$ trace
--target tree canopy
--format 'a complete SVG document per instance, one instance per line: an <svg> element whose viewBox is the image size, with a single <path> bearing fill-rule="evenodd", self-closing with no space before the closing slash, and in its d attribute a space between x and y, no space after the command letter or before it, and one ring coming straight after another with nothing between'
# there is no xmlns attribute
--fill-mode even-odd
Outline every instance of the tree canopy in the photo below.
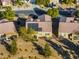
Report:
<svg viewBox="0 0 79 59"><path fill-rule="evenodd" d="M27 34L30 34L31 35L36 33L34 29L30 28L27 29Z"/></svg>
<svg viewBox="0 0 79 59"><path fill-rule="evenodd" d="M48 5L50 2L50 0L36 0L36 4L41 5L48 6Z"/></svg>
<svg viewBox="0 0 79 59"><path fill-rule="evenodd" d="M37 32L32 29L33 28L28 28L27 31L25 27L20 27L19 29L19 33L20 35L24 40L31 41L35 40L35 37L33 35Z"/></svg>
<svg viewBox="0 0 79 59"><path fill-rule="evenodd" d="M58 8L51 8L53 9L49 9L47 12L47 14L51 16L53 18L55 18L59 16L59 12Z"/></svg>
<svg viewBox="0 0 79 59"><path fill-rule="evenodd" d="M15 13L13 12L11 7L6 7L5 10L4 14L6 19L10 20L8 21L13 21L15 16Z"/></svg>
<svg viewBox="0 0 79 59"><path fill-rule="evenodd" d="M75 15L77 16L75 17L79 17L79 10L77 10Z"/></svg>
<svg viewBox="0 0 79 59"><path fill-rule="evenodd" d="M10 46L10 50L11 54L14 54L12 55L16 54L17 50L17 45L15 40L12 40L12 44Z"/></svg>
<svg viewBox="0 0 79 59"><path fill-rule="evenodd" d="M22 35L31 34L29 35L35 34L35 31L31 28L26 29L25 27L20 27L19 30L19 34Z"/></svg>
<svg viewBox="0 0 79 59"><path fill-rule="evenodd" d="M43 53L45 57L49 57L51 55L51 51L48 43L46 43L44 48Z"/></svg>
<svg viewBox="0 0 79 59"><path fill-rule="evenodd" d="M63 3L68 4L74 3L74 0L63 0Z"/></svg>
<svg viewBox="0 0 79 59"><path fill-rule="evenodd" d="M26 35L27 32L25 27L20 27L19 30L19 35Z"/></svg>
<svg viewBox="0 0 79 59"><path fill-rule="evenodd" d="M22 4L21 3L21 0L17 0L14 2L18 5Z"/></svg>
<svg viewBox="0 0 79 59"><path fill-rule="evenodd" d="M2 12L4 11L0 12L0 19L3 18L4 18L4 12Z"/></svg>

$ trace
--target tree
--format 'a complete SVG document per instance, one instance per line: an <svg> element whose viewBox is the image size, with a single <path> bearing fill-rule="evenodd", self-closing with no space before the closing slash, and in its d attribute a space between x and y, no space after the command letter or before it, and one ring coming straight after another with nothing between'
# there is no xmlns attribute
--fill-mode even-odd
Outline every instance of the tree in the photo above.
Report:
<svg viewBox="0 0 79 59"><path fill-rule="evenodd" d="M4 18L4 12L0 12L0 19Z"/></svg>
<svg viewBox="0 0 79 59"><path fill-rule="evenodd" d="M34 29L30 28L27 29L27 34L33 35L31 34L36 34L36 31Z"/></svg>
<svg viewBox="0 0 79 59"><path fill-rule="evenodd" d="M24 39L26 39L26 34L27 32L25 27L20 27L19 30L19 35Z"/></svg>
<svg viewBox="0 0 79 59"><path fill-rule="evenodd" d="M32 28L28 28L27 31L27 37L30 41L34 42L32 41L37 41L37 40L36 36L34 36L36 33L37 32L33 29Z"/></svg>
<svg viewBox="0 0 79 59"><path fill-rule="evenodd" d="M35 3L39 5L43 4L43 0L36 0Z"/></svg>
<svg viewBox="0 0 79 59"><path fill-rule="evenodd" d="M48 6L48 5L50 2L50 0L36 0L36 4L41 5Z"/></svg>
<svg viewBox="0 0 79 59"><path fill-rule="evenodd" d="M51 55L51 51L48 43L46 43L43 51L43 55L46 57L49 57Z"/></svg>
<svg viewBox="0 0 79 59"><path fill-rule="evenodd" d="M10 50L11 54L15 55L17 51L17 45L15 40L12 40L12 44L10 46Z"/></svg>
<svg viewBox="0 0 79 59"><path fill-rule="evenodd" d="M75 37L74 35L73 37L74 40L78 40L79 38L79 31L78 31L74 32Z"/></svg>
<svg viewBox="0 0 79 59"><path fill-rule="evenodd" d="M74 2L74 0L63 0L63 3L68 4L70 4Z"/></svg>
<svg viewBox="0 0 79 59"><path fill-rule="evenodd" d="M25 35L27 32L25 27L20 27L19 30L19 35Z"/></svg>
<svg viewBox="0 0 79 59"><path fill-rule="evenodd" d="M43 0L43 2L44 6L48 6L48 5L50 2L50 0Z"/></svg>
<svg viewBox="0 0 79 59"><path fill-rule="evenodd" d="M28 28L27 31L25 27L20 27L19 30L19 35L25 40L32 41L36 39L34 36L35 33L36 35L36 30L35 32L32 28Z"/></svg>
<svg viewBox="0 0 79 59"><path fill-rule="evenodd" d="M16 5L20 5L20 7L23 3L22 0L16 0L15 3Z"/></svg>
<svg viewBox="0 0 79 59"><path fill-rule="evenodd" d="M58 8L51 8L53 9L49 9L47 12L47 14L51 16L53 18L55 18L59 16L59 12Z"/></svg>
<svg viewBox="0 0 79 59"><path fill-rule="evenodd" d="M19 30L19 34L22 35L30 34L31 35L36 33L35 30L34 30L31 28L26 29L25 27L20 27Z"/></svg>
<svg viewBox="0 0 79 59"><path fill-rule="evenodd" d="M75 15L77 16L75 17L79 17L79 10L77 10Z"/></svg>
<svg viewBox="0 0 79 59"><path fill-rule="evenodd" d="M6 7L5 10L4 14L6 19L10 20L8 21L13 21L14 17L15 17L15 13L13 12L11 7Z"/></svg>

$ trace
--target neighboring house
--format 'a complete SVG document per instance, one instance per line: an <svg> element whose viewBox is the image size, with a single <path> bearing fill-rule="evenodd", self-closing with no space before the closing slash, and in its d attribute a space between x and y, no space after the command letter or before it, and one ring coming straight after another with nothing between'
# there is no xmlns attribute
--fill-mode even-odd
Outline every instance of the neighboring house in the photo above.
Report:
<svg viewBox="0 0 79 59"><path fill-rule="evenodd" d="M13 35L17 35L17 32L15 26L13 22L7 22L5 23L0 23L0 35L2 35L6 34L8 36Z"/></svg>
<svg viewBox="0 0 79 59"><path fill-rule="evenodd" d="M63 37L69 39L73 39L75 34L73 33L78 32L79 32L79 23L75 23L74 21L74 23L68 22L60 22L59 25L59 29L58 30L59 34L58 32L59 37Z"/></svg>
<svg viewBox="0 0 79 59"><path fill-rule="evenodd" d="M11 0L0 0L2 6L11 6L12 4Z"/></svg>
<svg viewBox="0 0 79 59"><path fill-rule="evenodd" d="M41 19L37 19L36 21L33 21L33 18L31 21L27 21L26 24L26 28L30 28L30 27L34 29L37 33L38 34L34 34L38 37L46 37L44 36L48 37L52 37L52 23L51 18L48 18L50 17L46 15L43 15L38 18L42 18ZM46 18L45 16L46 16L48 17Z"/></svg>

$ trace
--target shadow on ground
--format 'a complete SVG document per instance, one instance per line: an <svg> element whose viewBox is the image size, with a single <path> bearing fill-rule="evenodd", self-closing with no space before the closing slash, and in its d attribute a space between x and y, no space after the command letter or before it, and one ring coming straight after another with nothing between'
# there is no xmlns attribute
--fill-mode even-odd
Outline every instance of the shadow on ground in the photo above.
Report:
<svg viewBox="0 0 79 59"><path fill-rule="evenodd" d="M18 18L17 21L14 22L15 27L18 33L20 27L25 27L26 25L26 19L24 18Z"/></svg>
<svg viewBox="0 0 79 59"><path fill-rule="evenodd" d="M10 51L11 46L7 43L8 42L3 41L0 43L5 46L7 51L11 52Z"/></svg>
<svg viewBox="0 0 79 59"><path fill-rule="evenodd" d="M34 8L35 13L39 16L43 14L47 14L46 13L45 11L38 8Z"/></svg>
<svg viewBox="0 0 79 59"><path fill-rule="evenodd" d="M67 50L66 52L62 47L62 46L57 45L57 44L50 40L47 40L46 38L46 42L48 42L52 48L53 48L57 51L59 55L61 55L63 59L71 59L70 56L70 55Z"/></svg>
<svg viewBox="0 0 79 59"><path fill-rule="evenodd" d="M34 42L33 41L33 45L36 47L36 51L37 50L39 54L43 55L42 51L43 53L43 48L38 44Z"/></svg>
<svg viewBox="0 0 79 59"><path fill-rule="evenodd" d="M78 57L79 57L79 46L75 44L69 40L64 38L65 39L59 41L70 48L69 49L75 52Z"/></svg>

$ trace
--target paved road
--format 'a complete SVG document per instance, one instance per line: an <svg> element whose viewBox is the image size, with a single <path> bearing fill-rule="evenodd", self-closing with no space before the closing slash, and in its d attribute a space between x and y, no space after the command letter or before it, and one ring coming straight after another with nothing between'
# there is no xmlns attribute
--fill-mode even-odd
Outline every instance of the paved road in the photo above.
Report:
<svg viewBox="0 0 79 59"><path fill-rule="evenodd" d="M38 15L38 16L46 13L46 11L50 8L42 8L44 9L41 8L37 5L32 5L30 8L22 9L23 8L14 10L16 14L19 14L17 15L22 16L32 14Z"/></svg>
<svg viewBox="0 0 79 59"><path fill-rule="evenodd" d="M38 15L38 16L43 14L47 14L46 13L49 8L41 8L37 5L33 5L35 4L32 5L28 8L13 8L13 9L18 16L22 17L32 14ZM73 10L73 9L69 11L70 10L65 10L67 11L60 9L59 8L60 15L66 16L70 15L70 14L75 12L75 10ZM0 8L0 11L4 11L5 10L1 10Z"/></svg>
<svg viewBox="0 0 79 59"><path fill-rule="evenodd" d="M45 11L49 10L47 9L49 8L42 8L44 9L41 8L37 5L33 5L35 4L31 5L31 6L27 8L28 7L24 8L21 8L13 7L13 11L15 11L16 15L20 16L21 17L26 16L31 14L40 15L47 13ZM6 11L4 9L0 9L0 11Z"/></svg>
<svg viewBox="0 0 79 59"><path fill-rule="evenodd" d="M34 10L22 10L18 11L15 11L16 15L20 16L18 17L23 17L28 15L33 14L37 15Z"/></svg>

